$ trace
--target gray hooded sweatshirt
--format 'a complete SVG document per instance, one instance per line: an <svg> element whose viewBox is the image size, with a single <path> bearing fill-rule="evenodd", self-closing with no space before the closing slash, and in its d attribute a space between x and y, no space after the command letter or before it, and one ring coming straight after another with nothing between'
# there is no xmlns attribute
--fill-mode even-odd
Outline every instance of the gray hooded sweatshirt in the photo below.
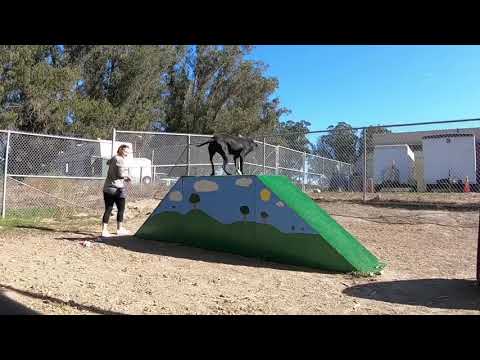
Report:
<svg viewBox="0 0 480 360"><path fill-rule="evenodd" d="M103 189L104 192L114 195L119 189L121 197L126 197L124 177L128 176L128 169L126 161L123 157L116 155L106 162L109 166Z"/></svg>

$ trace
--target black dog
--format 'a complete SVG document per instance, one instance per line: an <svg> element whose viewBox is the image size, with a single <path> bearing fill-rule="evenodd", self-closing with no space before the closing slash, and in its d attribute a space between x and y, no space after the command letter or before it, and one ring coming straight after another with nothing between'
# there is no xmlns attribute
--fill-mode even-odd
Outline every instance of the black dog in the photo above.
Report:
<svg viewBox="0 0 480 360"><path fill-rule="evenodd" d="M241 137L237 137L225 135L214 135L213 138L197 146L200 147L209 144L208 148L212 170L211 176L215 175L215 172L213 160L214 153L219 153L223 159L223 169L227 175L231 175L226 169L228 162L227 153L234 156L235 170L243 176L243 163L245 156L255 149L254 148L258 146L252 139ZM240 158L240 172L237 168L237 159Z"/></svg>

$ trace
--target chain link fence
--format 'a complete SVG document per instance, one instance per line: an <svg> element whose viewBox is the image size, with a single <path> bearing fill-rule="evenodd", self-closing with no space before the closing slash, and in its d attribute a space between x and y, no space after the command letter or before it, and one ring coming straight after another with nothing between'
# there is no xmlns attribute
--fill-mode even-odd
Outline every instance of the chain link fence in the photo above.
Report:
<svg viewBox="0 0 480 360"><path fill-rule="evenodd" d="M349 180L352 173L352 164L313 154L311 148L297 148L297 143L287 134L282 136L269 136L256 141L257 145L252 152L247 155L244 164L244 173L252 175L262 174L281 175L287 176L296 184L303 189L341 189L348 190L350 185L344 182ZM146 184L168 185L181 176L201 176L210 175L212 171L207 146L197 147L207 141L212 136L206 135L115 131L115 142L128 144L133 149L133 157L149 165L152 169L147 178L141 181ZM217 154L213 159L216 175L223 175L222 167L223 163L221 156ZM236 169L233 160L230 155L227 171L234 174ZM144 170L144 176L148 170Z"/></svg>
<svg viewBox="0 0 480 360"><path fill-rule="evenodd" d="M322 193L329 192L345 192L362 191L355 188L354 157L345 156L351 151L358 152L353 143L347 152L348 143L339 143L339 147L336 149L326 144L321 144L322 137L312 133L285 133L277 135L265 137L265 142L271 144L270 149L266 150L266 163L272 166L270 173L289 177L299 187L306 192ZM331 136L331 132L327 131L325 136Z"/></svg>
<svg viewBox="0 0 480 360"><path fill-rule="evenodd" d="M476 204L480 199L479 193L480 183L480 119L468 119L464 120L382 126L372 126L364 128L353 128L347 125L340 125L328 130L305 133L288 133L271 138L269 142L283 143L290 149L299 151L298 155L279 156L284 162L295 167L301 162L301 151L306 153L305 165L307 174L304 183L304 190L312 196L338 200L377 200L394 201L403 200L413 202L438 202ZM280 166L281 173L289 176L300 184L300 178L289 170L288 166Z"/></svg>
<svg viewBox="0 0 480 360"><path fill-rule="evenodd" d="M371 200L379 197L385 200L476 202L479 188L480 120L461 121L354 128L343 126L313 132L272 134L256 137L257 147L245 159L244 174L287 175L297 186L313 197L334 200ZM125 131L114 131L113 139L97 140L9 131L0 131L0 208L3 216L49 217L54 216L76 216L86 213L100 214L103 210L102 186L108 169L107 161L122 143L129 145L133 151L129 163L129 174L133 180L129 185L129 201L148 199L159 201L180 176L193 176L210 175L211 168L207 146L197 147L212 137L207 135ZM223 175L221 156L215 155L214 162L216 175ZM233 161L230 155L227 171L235 173Z"/></svg>
<svg viewBox="0 0 480 360"><path fill-rule="evenodd" d="M473 119L465 122L436 123L377 127L366 128L366 191L369 196L379 196L385 199L406 198L415 198L431 201L478 202L478 196L480 176L480 121Z"/></svg>
<svg viewBox="0 0 480 360"><path fill-rule="evenodd" d="M8 131L7 135L8 143L8 161L2 174L5 192L1 194L4 204L3 215L7 217L44 217L67 216L94 211L100 209L102 205L101 188L107 169L106 160L102 159L101 150L111 149L111 141L102 141Z"/></svg>
<svg viewBox="0 0 480 360"><path fill-rule="evenodd" d="M6 185L5 167L6 161L7 150L8 132L4 131L0 131L0 179L1 177L0 184L0 212L4 217L5 213L4 212L5 204L4 189Z"/></svg>

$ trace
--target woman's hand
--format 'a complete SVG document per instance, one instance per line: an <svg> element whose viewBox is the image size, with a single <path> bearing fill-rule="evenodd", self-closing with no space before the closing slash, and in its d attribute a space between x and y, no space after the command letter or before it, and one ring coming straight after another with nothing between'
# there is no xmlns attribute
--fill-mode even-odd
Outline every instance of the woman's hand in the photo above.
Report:
<svg viewBox="0 0 480 360"><path fill-rule="evenodd" d="M131 180L133 179L129 176L125 176L124 179L124 181L129 182L133 181Z"/></svg>

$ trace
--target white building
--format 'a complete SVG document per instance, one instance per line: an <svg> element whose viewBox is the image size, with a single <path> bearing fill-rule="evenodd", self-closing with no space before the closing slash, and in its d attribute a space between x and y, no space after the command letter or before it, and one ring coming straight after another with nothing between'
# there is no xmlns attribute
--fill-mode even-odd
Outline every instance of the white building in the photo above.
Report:
<svg viewBox="0 0 480 360"><path fill-rule="evenodd" d="M413 152L415 160L414 173L414 177L417 183L418 191L426 191L424 171L425 167L424 161L423 142L423 138L432 136L462 134L467 134L474 135L476 140L476 154L478 154L480 135L480 128L464 128L462 129L432 130L430 131L404 132L398 132L386 134L374 134L373 141L375 145L407 144ZM373 152L367 154L367 173L369 177L373 177L374 172L373 159ZM476 173L477 177L479 172L477 167ZM443 155L448 157L448 154ZM469 179L469 181L474 179Z"/></svg>

